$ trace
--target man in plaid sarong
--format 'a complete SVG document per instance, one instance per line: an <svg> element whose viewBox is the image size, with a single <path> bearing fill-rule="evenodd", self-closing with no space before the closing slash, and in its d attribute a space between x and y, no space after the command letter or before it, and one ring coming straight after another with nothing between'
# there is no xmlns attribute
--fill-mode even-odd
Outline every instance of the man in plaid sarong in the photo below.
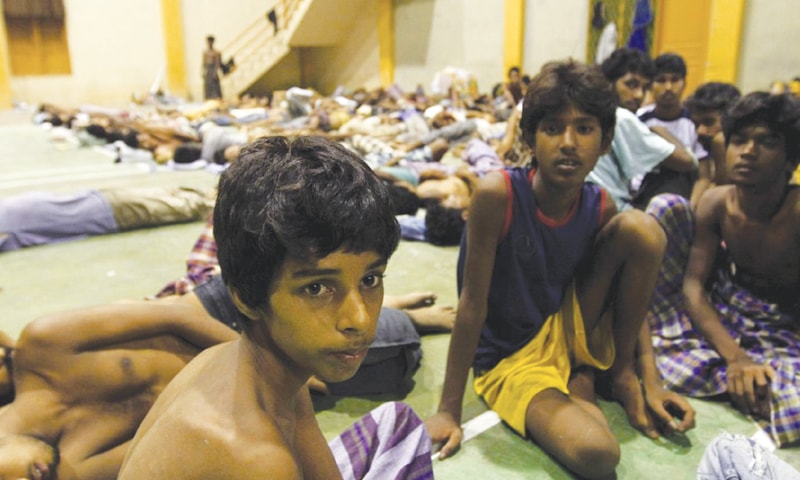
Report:
<svg viewBox="0 0 800 480"><path fill-rule="evenodd" d="M734 406L757 420L778 445L785 446L800 441L800 304L797 300L800 266L800 189L787 183L800 157L800 104L789 96L771 96L764 92L755 92L741 99L724 118L728 174L732 184L709 190L700 201L695 215L688 202L674 195L657 196L647 208L666 230L669 243L648 317L659 370L670 387L684 394L698 396L728 395Z"/></svg>

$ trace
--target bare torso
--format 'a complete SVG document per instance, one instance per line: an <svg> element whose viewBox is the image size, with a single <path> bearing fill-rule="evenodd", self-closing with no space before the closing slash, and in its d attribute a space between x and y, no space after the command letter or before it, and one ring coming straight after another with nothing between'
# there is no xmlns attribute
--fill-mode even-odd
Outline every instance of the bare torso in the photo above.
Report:
<svg viewBox="0 0 800 480"><path fill-rule="evenodd" d="M724 214L721 218L721 235L735 264L735 276L737 283L765 299L787 307L797 303L797 292L800 285L800 189L792 188L788 190L782 203L774 215L765 220L754 219L745 215L738 205L734 194L735 188L731 186L725 196Z"/></svg>

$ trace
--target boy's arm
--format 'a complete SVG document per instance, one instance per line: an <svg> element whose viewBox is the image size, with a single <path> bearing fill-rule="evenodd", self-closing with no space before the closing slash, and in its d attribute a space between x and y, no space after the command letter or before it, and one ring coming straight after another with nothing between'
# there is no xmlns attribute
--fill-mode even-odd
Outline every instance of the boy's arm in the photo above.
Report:
<svg viewBox="0 0 800 480"><path fill-rule="evenodd" d="M710 156L713 162L713 174L714 184L718 186L728 184L727 175L726 150L724 134L721 132L713 137L711 147Z"/></svg>
<svg viewBox="0 0 800 480"><path fill-rule="evenodd" d="M298 461L302 466L304 480L325 480L342 478L335 460L326 440L323 435L316 420L310 395L308 389L303 388L299 393L296 407L297 419L295 434L295 450L298 456Z"/></svg>
<svg viewBox="0 0 800 480"><path fill-rule="evenodd" d="M504 227L507 194L504 176L500 173L491 173L482 179L470 207L467 225L467 247L464 268L462 290L460 295L455 325L451 337L447 360L443 390L438 413L424 421L434 443L445 442L440 451L440 458L448 457L459 445L462 437L460 426L462 418L462 404L468 375L487 312L487 303L497 245Z"/></svg>
<svg viewBox="0 0 800 480"><path fill-rule="evenodd" d="M711 157L706 157L698 161L698 177L693 186L690 197L690 204L696 208L703 194L707 190L713 186L714 172L714 164Z"/></svg>
<svg viewBox="0 0 800 480"><path fill-rule="evenodd" d="M680 172L689 172L694 171L697 167L697 160L691 152L673 135L669 131L666 127L660 126L651 126L650 130L657 134L675 146L674 151L662 161L661 165L670 169Z"/></svg>
<svg viewBox="0 0 800 480"><path fill-rule="evenodd" d="M20 343L37 344L78 351L100 348L107 345L149 338L161 335L174 335L202 349L237 338L238 334L199 308L175 302L155 301L136 301L127 303L118 303L99 306L59 314L34 321L23 332L20 338Z"/></svg>
<svg viewBox="0 0 800 480"><path fill-rule="evenodd" d="M704 286L711 273L720 241L720 220L724 212L726 197L729 188L720 187L710 191L704 196L697 209L696 236L691 248L683 285L683 290L688 311L694 326L709 342L727 364L728 392L734 404L748 413L764 413L764 408L769 409L768 398L755 398L763 394L775 372L769 365L756 364L731 336L721 322L718 314L707 297Z"/></svg>
<svg viewBox="0 0 800 480"><path fill-rule="evenodd" d="M646 400L649 410L653 413L668 432L684 432L695 427L695 411L683 396L664 388L662 378L657 368L650 329L646 319L642 326L638 340L638 366ZM658 434L654 424L645 434L652 438L656 438ZM681 422L675 421L676 416Z"/></svg>

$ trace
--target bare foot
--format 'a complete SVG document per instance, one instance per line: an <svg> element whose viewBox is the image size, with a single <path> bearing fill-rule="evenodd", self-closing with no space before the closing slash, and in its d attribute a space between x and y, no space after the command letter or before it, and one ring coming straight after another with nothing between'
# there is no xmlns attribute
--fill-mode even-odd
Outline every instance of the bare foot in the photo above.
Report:
<svg viewBox="0 0 800 480"><path fill-rule="evenodd" d="M456 309L450 306L445 306L431 305L431 306L407 309L402 310L408 315L418 332L422 334L429 333L443 333L452 331L455 322L456 314Z"/></svg>
<svg viewBox="0 0 800 480"><path fill-rule="evenodd" d="M630 424L648 437L654 439L659 437L658 431L652 418L647 411L647 406L641 386L637 374L631 369L622 369L613 374L611 381L611 397L621 404L628 418Z"/></svg>
<svg viewBox="0 0 800 480"><path fill-rule="evenodd" d="M403 295L385 295L384 298L383 306L386 307L398 309L412 309L434 305L437 296L431 292L414 292Z"/></svg>

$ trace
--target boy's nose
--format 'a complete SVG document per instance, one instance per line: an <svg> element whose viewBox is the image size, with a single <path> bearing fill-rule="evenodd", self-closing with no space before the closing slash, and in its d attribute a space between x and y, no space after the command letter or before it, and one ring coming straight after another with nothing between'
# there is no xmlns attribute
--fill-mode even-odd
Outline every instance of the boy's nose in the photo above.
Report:
<svg viewBox="0 0 800 480"><path fill-rule="evenodd" d="M344 300L340 310L339 327L340 331L347 331L353 333L362 333L368 330L370 326L370 316L363 298L360 291L356 290L349 293Z"/></svg>

